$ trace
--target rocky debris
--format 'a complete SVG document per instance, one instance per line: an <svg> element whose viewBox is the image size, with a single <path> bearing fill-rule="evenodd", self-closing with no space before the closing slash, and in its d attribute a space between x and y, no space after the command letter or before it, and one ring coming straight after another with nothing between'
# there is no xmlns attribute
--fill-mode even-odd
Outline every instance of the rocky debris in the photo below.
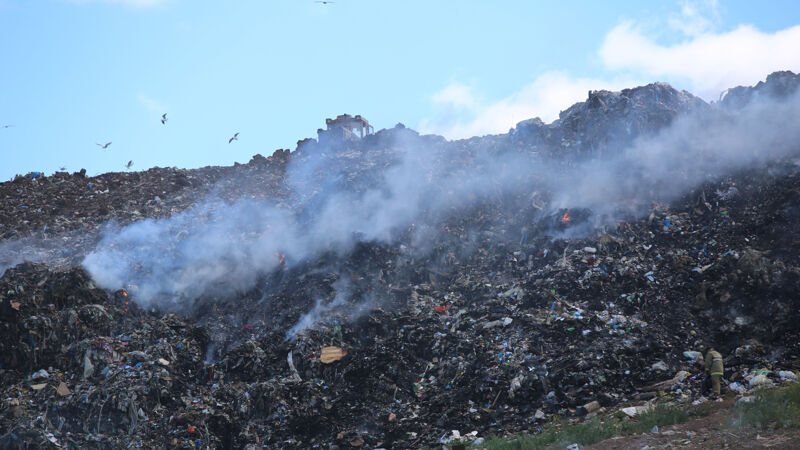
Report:
<svg viewBox="0 0 800 450"><path fill-rule="evenodd" d="M600 148L602 141L653 132L686 109L705 108L692 97L657 84L616 93L598 92L563 113L561 120L523 137L523 125L508 135L449 142L399 127L329 149L309 140L295 153L279 151L267 158L256 155L247 165L193 170L163 169L87 178L82 174L24 177L0 185L3 246L13 237L28 239L19 249L38 247L37 263L15 264L19 256L0 252L8 268L0 279L0 447L157 448L309 448L318 447L413 448L475 440L493 434L533 432L553 416L579 419L613 407L632 417L659 401L702 402L703 377L694 352L699 341L714 341L725 358L727 389L744 394L767 384L795 382L800 365L800 242L800 167L790 158L709 181L669 204L648 200L644 217L620 207L612 223L592 233L569 233L589 220L592 210L550 210L546 191L488 195L464 208L450 208L438 219L436 239L423 252L414 236L415 222L388 241L361 240L346 253L333 249L307 261L282 260L276 271L260 274L255 287L201 296L191 311L143 310L136 304L138 285L110 292L98 288L77 263L99 239L103 221L125 223L184 212L210 192L230 202L243 198L290 202L296 211L310 210L331 184L355 191L378 185L411 144L449 150L435 155L430 167L467 165L480 150L499 157L503 152ZM629 119L633 128L619 136L604 133L607 127ZM307 169L307 177L287 177L289 171ZM43 226L53 233L36 237Z"/></svg>

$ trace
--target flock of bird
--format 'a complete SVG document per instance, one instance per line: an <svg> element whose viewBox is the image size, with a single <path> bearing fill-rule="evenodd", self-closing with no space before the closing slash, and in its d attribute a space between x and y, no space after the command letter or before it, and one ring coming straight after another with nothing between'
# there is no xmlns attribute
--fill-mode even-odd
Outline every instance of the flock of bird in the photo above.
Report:
<svg viewBox="0 0 800 450"><path fill-rule="evenodd" d="M103 150L107 150L112 143L111 141L110 141L103 144L99 143L95 144ZM239 132L236 132L228 141L229 144L235 141L239 141ZM167 113L163 113L160 120L163 125L167 125L166 124L168 120ZM6 129L15 126L10 124L4 124L0 125L0 129ZM125 165L126 169L130 169L133 165L133 161L131 160ZM327 1L319 1L316 3L334 3ZM60 170L66 170L65 167L61 167Z"/></svg>
<svg viewBox="0 0 800 450"><path fill-rule="evenodd" d="M96 143L97 146L101 147L102 150L107 150L112 143L113 142L109 141L104 144ZM168 120L167 113L162 114L160 121L165 126ZM238 141L239 132L236 132L228 141L229 144L233 142L234 140ZM132 160L125 165L126 169L130 169L133 164ZM0 127L1 128L8 128L14 125L4 125ZM320 3L332 3L334 2L329 2L317 2Z"/></svg>
<svg viewBox="0 0 800 450"><path fill-rule="evenodd" d="M102 150L107 150L112 143L113 142L109 141L104 144L96 143ZM336 3L334 1L324 0L318 0L314 3L325 5ZM167 125L166 124L168 120L167 113L163 113L160 120L163 125ZM238 141L239 132L236 132L228 141L229 144L234 141ZM6 124L0 125L0 129L6 129L14 126L15 125ZM130 169L133 165L133 161L131 160L125 165L126 169ZM60 170L65 170L65 167L61 167Z"/></svg>
<svg viewBox="0 0 800 450"><path fill-rule="evenodd" d="M102 150L107 150L112 143L113 142L109 141L104 144L96 143L97 146L101 147ZM314 2L325 5L335 3L334 1L324 0L318 0ZM162 114L160 121L165 126L168 120L167 113ZM236 132L228 141L229 144L234 141L238 141L239 132ZM1 129L6 129L10 127L14 127L14 125L6 124L0 126ZM129 170L133 164L132 159L124 166ZM61 170L65 170L65 167L61 167Z"/></svg>

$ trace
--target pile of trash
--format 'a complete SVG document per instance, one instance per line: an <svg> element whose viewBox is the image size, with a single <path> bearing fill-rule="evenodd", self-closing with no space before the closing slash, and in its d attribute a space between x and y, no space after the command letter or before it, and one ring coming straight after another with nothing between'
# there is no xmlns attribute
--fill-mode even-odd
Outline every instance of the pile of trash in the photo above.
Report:
<svg viewBox="0 0 800 450"><path fill-rule="evenodd" d="M516 148L524 148L528 151L546 151L553 155L574 154L603 154L614 148L627 146L637 137L655 132L671 124L676 117L687 113L708 111L710 107L702 100L685 91L678 91L664 83L654 83L648 85L615 92L605 90L589 92L587 100L576 104L559 114L559 119L550 124L544 124L539 118L529 119L521 122L509 132L509 137Z"/></svg>
<svg viewBox="0 0 800 450"><path fill-rule="evenodd" d="M229 203L244 199L285 203L302 217L334 185L357 191L379 186L410 145L446 150L432 155L430 176L439 167L491 163L473 157L483 152L498 160L510 151L547 158L558 153L562 167L574 164L563 153L571 148L610 151L611 143L657 133L682 113L713 107L661 83L615 93L594 92L551 125L521 124L509 134L451 142L435 136L422 136L402 126L325 149L311 139L295 152L281 151L227 168L157 169L137 173L26 175L0 185L0 271L0 448L121 448L420 448L459 439L474 442L494 434L535 433L554 417L583 419L613 407L632 417L659 400L698 402L705 399L698 344L712 342L724 357L727 389L743 395L762 386L797 381L800 360L800 141L793 156L707 180L671 200L616 205L601 222L590 208L553 208L548 190L495 191L492 182L471 202L439 211L433 225L413 220L384 240L357 237L352 248L330 248L303 260L280 254L274 270L258 273L256 282L229 291L213 290L193 300L190 308L140 307L141 285L102 290L80 265L114 221L116 226L179 215L212 194ZM420 241L421 231L435 234L435 239ZM633 127L620 135L619 122ZM300 168L307 170L300 179L291 175Z"/></svg>

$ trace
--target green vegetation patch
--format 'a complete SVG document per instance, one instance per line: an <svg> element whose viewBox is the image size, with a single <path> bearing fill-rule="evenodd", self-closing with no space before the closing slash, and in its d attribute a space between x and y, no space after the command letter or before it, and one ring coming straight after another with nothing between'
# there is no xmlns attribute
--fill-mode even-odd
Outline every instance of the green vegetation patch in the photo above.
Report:
<svg viewBox="0 0 800 450"><path fill-rule="evenodd" d="M617 419L613 419L603 422L596 418L588 422L559 429L557 422L541 433L536 435L518 435L510 437L493 437L488 439L483 443L472 448L485 448L491 450L528 450L556 448L575 443L581 446L591 445L616 436L636 434L648 432L655 426L661 427L685 422L690 417L687 412L677 407L660 405L639 415L635 419L621 421Z"/></svg>
<svg viewBox="0 0 800 450"><path fill-rule="evenodd" d="M623 434L638 434L648 432L655 426L661 427L685 422L689 419L689 415L685 410L678 407L659 405L637 416L636 420L620 423L619 427Z"/></svg>
<svg viewBox="0 0 800 450"><path fill-rule="evenodd" d="M481 444L471 447L492 450L517 450L563 448L567 445L575 443L581 446L591 445L613 437L633 435L648 432L655 426L661 427L683 423L693 417L705 417L715 410L715 406L710 404L688 411L676 406L666 406L660 405L631 419L610 418L605 421L595 418L583 424L562 427L559 420L555 419L541 433L534 435L518 435L507 437L491 437ZM733 427L790 428L800 428L800 384L795 383L786 386L758 391L750 401L740 401L734 409L729 425Z"/></svg>
<svg viewBox="0 0 800 450"><path fill-rule="evenodd" d="M488 439L483 443L472 448L486 448L490 450L503 450L544 449L576 443L583 445L588 445L603 441L618 434L616 426L604 423L596 418L586 423L567 427L563 429L550 428L537 435L520 435L509 437L493 437Z"/></svg>
<svg viewBox="0 0 800 450"><path fill-rule="evenodd" d="M784 428L800 428L800 384L794 383L792 385L757 392L751 402L741 401L736 405L730 424L733 427Z"/></svg>

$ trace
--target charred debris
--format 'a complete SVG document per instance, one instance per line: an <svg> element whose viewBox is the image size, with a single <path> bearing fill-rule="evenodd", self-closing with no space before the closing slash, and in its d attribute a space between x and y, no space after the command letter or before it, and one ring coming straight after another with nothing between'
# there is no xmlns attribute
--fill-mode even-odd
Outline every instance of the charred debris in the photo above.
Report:
<svg viewBox="0 0 800 450"><path fill-rule="evenodd" d="M734 88L713 105L661 83L616 92L594 91L551 124L528 119L505 134L449 142L439 136L423 136L401 125L374 133L364 118L361 133L321 131L320 139L300 141L295 151L279 150L267 158L257 155L247 164L186 170L170 168L87 177L84 173L28 174L0 184L0 386L0 448L419 448L447 442L456 430L473 441L492 434L535 432L555 415L578 420L619 407L634 414L654 402L702 402L701 377L692 352L700 341L714 343L725 358L727 388L744 393L756 386L795 379L800 365L800 141L788 142L789 151L689 183L665 195L664 184L642 184L635 197L610 198L605 204L560 205L558 185L578 183L572 170L586 160L604 160L646 138L655 140L682 118L733 117L759 99L797 103L798 75L781 71L754 87ZM81 265L107 235L136 222L171 220L213 197L224 205L243 201L284 205L308 231L330 192L386 192L387 177L414 151L423 148L424 170L413 173L426 187L417 212L391 225L383 236L352 228L346 245L336 240L299 256L281 251L247 283L216 282L191 297L157 296L144 304L137 297L145 287L130 283L103 289ZM538 172L472 171L473 167L525 159L560 177L554 183ZM451 183L463 176L513 174L511 180L489 178L464 193L434 181L443 173ZM194 221L211 220L209 215L188 216Z"/></svg>

